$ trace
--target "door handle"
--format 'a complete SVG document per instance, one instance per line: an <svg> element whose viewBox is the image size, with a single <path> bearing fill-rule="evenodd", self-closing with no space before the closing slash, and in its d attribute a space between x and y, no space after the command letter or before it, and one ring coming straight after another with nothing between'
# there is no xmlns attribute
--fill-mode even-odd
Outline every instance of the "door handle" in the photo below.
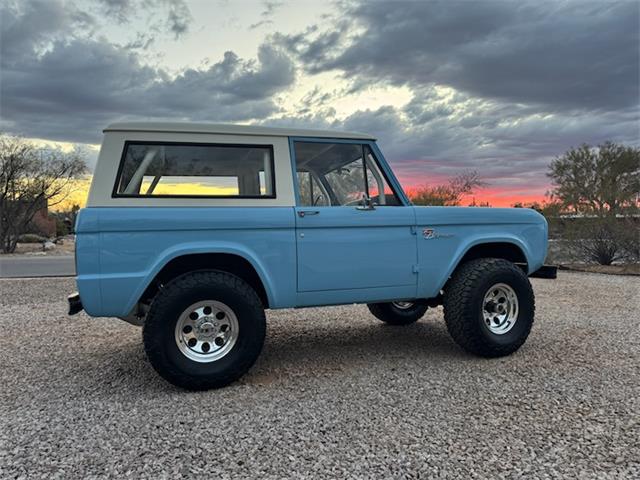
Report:
<svg viewBox="0 0 640 480"><path fill-rule="evenodd" d="M302 210L297 212L300 217L303 217L313 215L318 215L320 212L317 210Z"/></svg>

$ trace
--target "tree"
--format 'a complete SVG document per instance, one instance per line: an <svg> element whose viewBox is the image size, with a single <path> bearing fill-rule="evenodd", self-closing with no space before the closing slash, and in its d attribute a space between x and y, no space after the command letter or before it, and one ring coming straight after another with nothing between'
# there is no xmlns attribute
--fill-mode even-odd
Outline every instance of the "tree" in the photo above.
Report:
<svg viewBox="0 0 640 480"><path fill-rule="evenodd" d="M585 144L578 148L573 148L550 163L548 175L551 179L554 187L550 195L562 209L576 214L573 218L569 217L563 222L563 235L568 241L568 246L580 261L593 261L605 265L622 260L637 261L640 238L636 215L640 206L640 149L607 142L595 148Z"/></svg>
<svg viewBox="0 0 640 480"><path fill-rule="evenodd" d="M63 201L73 188L72 181L86 171L86 165L81 151L77 150L68 153L57 149L38 149L31 143L19 137L0 134L0 250L6 254L15 251L19 236L26 231L29 224L38 210L46 205L55 205Z"/></svg>
<svg viewBox="0 0 640 480"><path fill-rule="evenodd" d="M412 202L417 205L446 206L455 206L460 205L462 199L465 195L469 195L479 188L486 186L486 182L482 181L479 175L476 171L467 171L452 178L445 184L433 186L425 185L410 193L410 197Z"/></svg>
<svg viewBox="0 0 640 480"><path fill-rule="evenodd" d="M577 213L604 216L624 213L638 208L640 199L640 149L607 142L595 148L585 144L577 148L573 148L551 162L548 175L551 179L554 187L551 193L552 198L558 199L564 207L572 210Z"/></svg>

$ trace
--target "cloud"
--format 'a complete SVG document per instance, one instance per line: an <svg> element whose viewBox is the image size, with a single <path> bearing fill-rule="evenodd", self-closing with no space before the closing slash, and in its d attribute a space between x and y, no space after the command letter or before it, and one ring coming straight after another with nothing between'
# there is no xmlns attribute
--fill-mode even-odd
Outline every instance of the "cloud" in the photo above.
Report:
<svg viewBox="0 0 640 480"><path fill-rule="evenodd" d="M168 7L168 13L167 24L170 30L174 35L176 39L186 33L189 29L190 24L193 19L190 10L184 1L185 0L162 0Z"/></svg>
<svg viewBox="0 0 640 480"><path fill-rule="evenodd" d="M148 16L152 15L157 11L162 11L165 16L164 22L160 25L154 23L151 28L155 30L161 30L163 27L173 34L176 39L188 32L190 25L193 20L191 12L185 0L97 0L106 15L122 23L128 23L141 12Z"/></svg>
<svg viewBox="0 0 640 480"><path fill-rule="evenodd" d="M5 65L17 60L26 52L32 53L37 52L46 47L51 41L63 38L69 30L86 31L94 25L94 19L89 15L72 8L68 8L65 2L61 0L32 0L19 3L13 3L7 2L0 5L0 48L2 65Z"/></svg>
<svg viewBox="0 0 640 480"><path fill-rule="evenodd" d="M96 0L80 11L82 3L59 0L30 0L1 3L2 38L0 66L2 120L0 129L39 138L84 142L98 142L101 129L112 120L144 118L203 121L253 122L272 125L345 129L376 134L387 158L407 185L440 180L466 169L475 169L496 188L542 193L547 187L546 171L549 160L572 146L609 140L639 145L639 13L634 2L447 2L369 2L359 0L338 2L331 17L317 16L292 33L274 32L257 45L257 59L243 58L231 50L204 67L173 71L146 63L153 58L156 36L184 37L194 21L185 0ZM132 34L119 44L100 35L113 20L125 22ZM265 2L259 24L271 23L280 2Z"/></svg>
<svg viewBox="0 0 640 480"><path fill-rule="evenodd" d="M310 25L300 33L271 35L274 42L293 55L308 75L335 73L350 84L350 93L361 93L385 84L409 89L414 96L405 106L390 105L375 109L362 109L345 118L331 120L331 126L377 134L386 153L406 182L413 183L454 175L464 168L476 169L494 185L544 190L548 180L544 174L550 159L571 147L585 142L595 144L608 140L640 145L638 133L640 89L639 14L634 2L587 3L583 2L402 2L370 2L358 1L344 4L329 22ZM308 114L307 121L319 120L316 115Z"/></svg>
<svg viewBox="0 0 640 480"><path fill-rule="evenodd" d="M164 118L174 120L227 121L243 121L264 118L279 111L273 96L291 85L295 79L295 67L288 56L271 46L263 45L259 48L257 60L244 60L231 51L226 52L223 59L204 70L188 69L174 77L161 69L143 65L137 54L101 39L54 40L44 53L36 53L33 42L26 42L8 58L3 53L1 77L2 121L0 128L32 137L79 142L95 142L99 140L101 129L109 122L118 119Z"/></svg>
<svg viewBox="0 0 640 480"><path fill-rule="evenodd" d="M265 9L260 13L261 20L249 26L249 29L253 30L263 26L270 25L274 24L272 19L271 19L278 9L284 5L284 2L280 1L268 0L264 2Z"/></svg>
<svg viewBox="0 0 640 480"><path fill-rule="evenodd" d="M637 105L640 92L638 47L639 41L639 17L637 3L624 1L594 3L578 1L562 2L404 2L401 9L396 2L357 2L349 5L339 18L352 18L354 22L339 22L313 36L312 28L301 35L280 35L276 40L295 53L310 73L335 70L347 78L357 77L359 82L375 83L379 82L422 87L431 84L445 85L476 96L516 103L537 104L549 110L572 108L585 109L623 109Z"/></svg>
<svg viewBox="0 0 640 480"><path fill-rule="evenodd" d="M103 9L107 15L113 17L122 22L128 21L134 10L134 0L98 0L102 5Z"/></svg>

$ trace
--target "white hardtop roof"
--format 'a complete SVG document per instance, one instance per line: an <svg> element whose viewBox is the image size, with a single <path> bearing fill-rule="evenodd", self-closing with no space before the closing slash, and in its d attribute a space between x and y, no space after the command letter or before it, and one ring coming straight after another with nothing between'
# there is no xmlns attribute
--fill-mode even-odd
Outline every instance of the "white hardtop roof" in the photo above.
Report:
<svg viewBox="0 0 640 480"><path fill-rule="evenodd" d="M290 137L307 137L353 139L375 140L375 137L364 133L324 130L267 127L250 125L217 124L177 122L121 122L108 125L103 131L108 132L112 131L131 132L165 132L218 134L235 135L245 135Z"/></svg>

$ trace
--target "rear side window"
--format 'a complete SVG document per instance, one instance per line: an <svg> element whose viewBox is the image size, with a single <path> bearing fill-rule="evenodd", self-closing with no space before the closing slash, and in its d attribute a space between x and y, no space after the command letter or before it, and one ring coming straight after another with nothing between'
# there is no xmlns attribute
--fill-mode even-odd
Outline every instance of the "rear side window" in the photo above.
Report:
<svg viewBox="0 0 640 480"><path fill-rule="evenodd" d="M272 147L268 145L187 144L166 143L126 142L114 191L114 196L137 197L214 197L275 198L275 185Z"/></svg>

